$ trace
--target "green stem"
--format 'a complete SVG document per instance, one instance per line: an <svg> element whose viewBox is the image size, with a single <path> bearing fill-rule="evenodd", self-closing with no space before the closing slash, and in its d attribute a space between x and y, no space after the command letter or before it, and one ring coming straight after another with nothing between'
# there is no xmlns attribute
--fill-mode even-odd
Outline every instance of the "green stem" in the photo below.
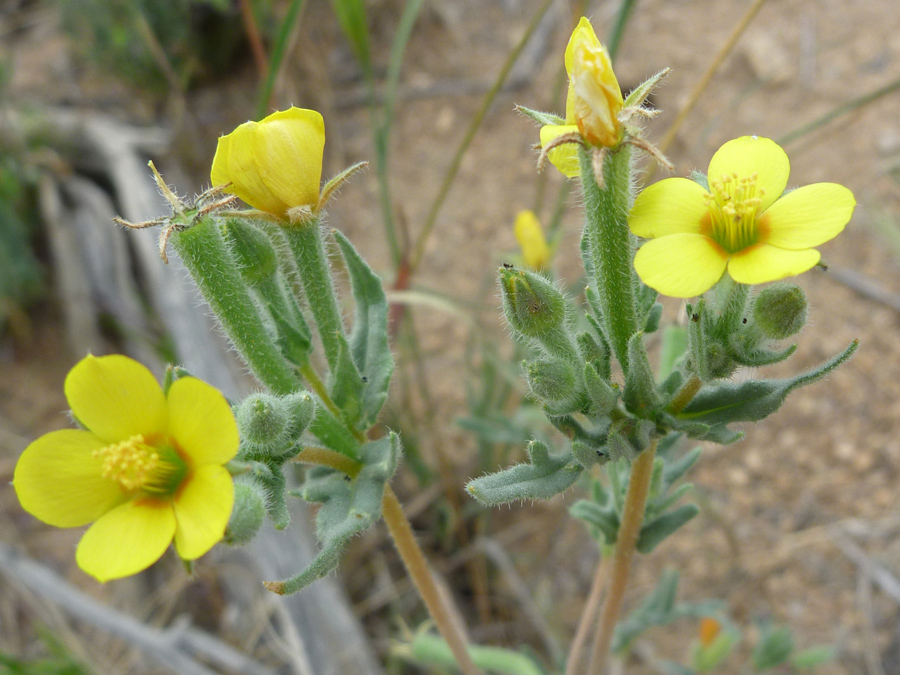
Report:
<svg viewBox="0 0 900 675"><path fill-rule="evenodd" d="M283 357L260 317L246 285L239 274L237 264L229 252L213 218L203 217L195 224L173 233L170 240L236 349L256 376L268 389L277 394L289 394L302 388L299 379Z"/></svg>
<svg viewBox="0 0 900 675"><path fill-rule="evenodd" d="M283 231L295 258L307 301L314 318L320 336L327 361L332 372L336 371L342 343L346 342L344 327L325 247L319 219L315 218L304 223L284 226Z"/></svg>
<svg viewBox="0 0 900 675"><path fill-rule="evenodd" d="M635 238L628 229L627 218L632 198L632 149L624 144L616 151L607 151L603 165L604 188L600 188L595 180L591 155L587 150L579 150L586 219L583 236L587 242L585 247L590 259L584 266L593 272L592 281L597 292L603 312L602 318L614 352L624 371L628 373L628 342L637 329L634 290L637 283L632 263L635 247Z"/></svg>
<svg viewBox="0 0 900 675"><path fill-rule="evenodd" d="M587 675L603 675L608 653L626 589L633 557L643 521L646 503L650 485L658 440L654 439L651 444L632 464L631 473L610 573L610 583L606 599L603 605L589 667L587 671Z"/></svg>

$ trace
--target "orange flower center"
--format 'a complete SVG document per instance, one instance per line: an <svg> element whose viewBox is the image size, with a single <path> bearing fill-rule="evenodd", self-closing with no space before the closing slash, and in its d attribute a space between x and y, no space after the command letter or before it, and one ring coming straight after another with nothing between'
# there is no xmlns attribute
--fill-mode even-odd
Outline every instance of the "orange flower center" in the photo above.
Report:
<svg viewBox="0 0 900 675"><path fill-rule="evenodd" d="M720 180L709 182L710 193L706 195L707 208L709 209L711 230L709 234L727 253L736 253L758 242L759 236L759 222L757 217L765 190L757 186L757 173L750 176L741 178L736 174L722 176Z"/></svg>
<svg viewBox="0 0 900 675"><path fill-rule="evenodd" d="M143 435L137 434L124 441L95 450L92 455L102 461L102 477L118 482L128 492L140 491L153 495L168 495L173 493L181 483L187 470L186 463L171 446L157 447L146 443Z"/></svg>

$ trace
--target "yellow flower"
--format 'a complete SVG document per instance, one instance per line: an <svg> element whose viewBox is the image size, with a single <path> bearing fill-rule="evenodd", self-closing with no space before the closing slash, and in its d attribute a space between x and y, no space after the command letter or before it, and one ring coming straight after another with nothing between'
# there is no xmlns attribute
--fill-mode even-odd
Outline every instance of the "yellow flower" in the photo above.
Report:
<svg viewBox="0 0 900 675"><path fill-rule="evenodd" d="M323 116L316 111L292 107L287 110L274 113L260 122L246 122L227 135L220 137L211 170L211 180L214 187L231 183L226 191L236 195L252 207L288 219L288 210L300 208L315 210L318 203L325 137Z"/></svg>
<svg viewBox="0 0 900 675"><path fill-rule="evenodd" d="M538 271L546 267L550 259L551 252L545 238L540 224L534 213L529 210L523 210L516 217L514 228L515 237L521 249L524 262L528 268Z"/></svg>
<svg viewBox="0 0 900 675"><path fill-rule="evenodd" d="M608 52L598 39L589 20L583 16L571 35L565 54L565 65L569 80L566 105L565 125L544 125L540 131L541 143L544 148L557 137L578 132L587 144L598 147L613 147L619 143L621 134L621 124L618 118L623 106L622 93L612 67ZM568 144L552 149L547 156L553 164L568 177L575 177L580 173L576 146Z"/></svg>
<svg viewBox="0 0 900 675"><path fill-rule="evenodd" d="M711 158L708 173L709 192L694 181L683 178L668 178L652 185L639 194L629 216L629 226L634 234L652 240L643 244L634 260L635 269L645 283L665 295L684 298L696 296L710 289L726 271L737 283L758 284L777 280L807 271L818 263L821 254L813 248L839 235L849 221L856 203L851 190L833 183L817 183L784 193L790 170L789 160L783 149L771 140L754 136L745 136L726 143Z"/></svg>
<svg viewBox="0 0 900 675"><path fill-rule="evenodd" d="M233 506L233 481L224 464L235 456L239 443L237 427L229 405L220 392L198 379L188 377L175 380L166 396L147 368L127 357L115 355L102 357L87 356L71 370L65 381L65 394L75 417L86 429L54 431L38 438L23 453L16 466L13 483L23 508L41 520L56 527L77 527L93 523L81 539L76 552L76 562L86 572L102 582L138 573L158 560L173 540L180 557L192 561L207 552L223 537Z"/></svg>

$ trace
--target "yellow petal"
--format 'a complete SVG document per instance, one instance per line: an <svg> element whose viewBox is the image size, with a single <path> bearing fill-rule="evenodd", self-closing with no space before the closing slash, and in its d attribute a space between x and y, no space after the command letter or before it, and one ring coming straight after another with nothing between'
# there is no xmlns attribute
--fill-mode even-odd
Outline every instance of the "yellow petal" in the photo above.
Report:
<svg viewBox="0 0 900 675"><path fill-rule="evenodd" d="M585 17L581 17L578 24L571 34L565 53L564 61L567 74L571 77L575 59L575 50L578 45L583 44L594 46L602 46L589 20Z"/></svg>
<svg viewBox="0 0 900 675"><path fill-rule="evenodd" d="M580 165L578 155L578 145L574 143L567 143L551 150L547 156L551 163L562 173L569 178L580 177ZM572 133L578 133L578 125L545 125L541 127L540 132L541 146L545 147L560 136Z"/></svg>
<svg viewBox="0 0 900 675"><path fill-rule="evenodd" d="M759 284L778 280L803 273L816 265L820 258L819 252L813 249L799 250L788 250L765 244L757 244L732 255L728 263L728 272L736 282L746 284Z"/></svg>
<svg viewBox="0 0 900 675"><path fill-rule="evenodd" d="M762 236L761 241L781 248L797 250L815 247L837 236L844 228L851 218L856 202L851 191L843 186L831 183L816 183L791 191L773 204L760 218Z"/></svg>
<svg viewBox="0 0 900 675"><path fill-rule="evenodd" d="M76 561L81 569L102 582L131 575L146 569L160 558L174 537L176 526L175 515L171 503L159 500L135 499L121 505L104 515L86 531L77 548Z"/></svg>
<svg viewBox="0 0 900 675"><path fill-rule="evenodd" d="M759 212L763 211L779 198L787 185L790 169L789 159L783 149L770 139L756 136L745 136L725 143L713 156L709 164L708 179L711 183L736 173L739 179L757 174L756 186L764 191L759 208Z"/></svg>
<svg viewBox="0 0 900 675"><path fill-rule="evenodd" d="M201 556L211 549L223 536L232 511L234 497L232 477L224 467L216 465L207 465L199 468L187 482L174 502L175 517L177 524L175 535L176 550L183 559L192 560Z"/></svg>
<svg viewBox="0 0 900 675"><path fill-rule="evenodd" d="M257 157L260 153L260 143L259 124L255 122L248 122L241 125L230 135L231 139L228 146L228 174L233 185L228 191L235 194L252 207L279 216L285 216L289 205L277 197L267 185L259 166Z"/></svg>
<svg viewBox="0 0 900 675"><path fill-rule="evenodd" d="M141 433L149 443L166 432L167 421L167 411L165 398L159 385L149 370L141 364L127 357L119 355L96 357L89 355L77 364L69 373L65 382L65 394L71 408L77 419L96 435L109 442L119 442Z"/></svg>
<svg viewBox="0 0 900 675"><path fill-rule="evenodd" d="M25 510L44 522L57 527L76 527L92 522L129 498L118 483L101 477L101 461L92 456L92 452L107 445L104 440L87 431L68 429L45 434L29 445L20 457L15 469L13 484L20 502Z"/></svg>
<svg viewBox="0 0 900 675"><path fill-rule="evenodd" d="M645 284L665 295L672 297L687 298L699 295L710 289L721 277L726 268L727 253L710 238L700 234L680 233L657 238L644 243L635 256L634 265L638 274Z"/></svg>
<svg viewBox="0 0 900 675"><path fill-rule="evenodd" d="M185 377L174 382L168 393L169 419L169 437L193 468L208 464L223 464L234 457L238 449L239 437L236 422L230 406L222 394L209 384L192 377Z"/></svg>
<svg viewBox="0 0 900 675"><path fill-rule="evenodd" d="M211 183L213 187L224 185L231 182L229 163L230 156L231 134L219 137L211 169Z"/></svg>
<svg viewBox="0 0 900 675"><path fill-rule="evenodd" d="M325 136L324 122L321 114L316 111L292 107L287 110L274 113L259 123L257 130L258 144L256 154L257 166L266 185L278 198L290 207L307 206L316 206L318 202Z"/></svg>
<svg viewBox="0 0 900 675"><path fill-rule="evenodd" d="M684 178L668 178L651 185L643 190L637 197L628 218L629 227L636 236L647 238L654 238L679 233L701 233L704 220L708 215L708 208L706 202L707 191L695 182Z"/></svg>
<svg viewBox="0 0 900 675"><path fill-rule="evenodd" d="M538 219L531 210L523 210L517 216L514 227L515 237L522 251L523 258L527 267L534 270L540 270L547 266L550 256L550 250L548 246Z"/></svg>

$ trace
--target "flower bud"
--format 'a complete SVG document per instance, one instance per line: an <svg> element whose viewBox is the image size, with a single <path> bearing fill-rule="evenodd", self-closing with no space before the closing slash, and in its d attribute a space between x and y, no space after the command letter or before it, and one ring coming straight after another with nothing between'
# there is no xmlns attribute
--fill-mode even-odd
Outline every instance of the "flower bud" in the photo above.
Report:
<svg viewBox="0 0 900 675"><path fill-rule="evenodd" d="M293 107L270 115L260 122L246 122L227 135L220 137L211 170L212 186L230 185L224 190L236 195L251 206L284 219L289 219L289 211L296 209L314 210L318 206L323 153L325 138L323 117L316 111Z"/></svg>
<svg viewBox="0 0 900 675"><path fill-rule="evenodd" d="M755 300L753 307L753 315L758 329L765 337L778 340L787 338L798 333L806 323L808 316L808 304L805 294L801 288L792 284L782 283L773 285L762 290Z"/></svg>
<svg viewBox="0 0 900 675"><path fill-rule="evenodd" d="M225 542L232 545L242 545L250 542L261 526L266 512L266 492L256 481L243 479L239 479L234 485L234 504L231 516L227 526L224 538Z"/></svg>
<svg viewBox="0 0 900 675"><path fill-rule="evenodd" d="M618 144L621 131L618 115L623 107L623 97L606 49L599 41L589 21L583 17L572 34L566 50L565 61L570 80L567 102L567 122L574 121L585 141L592 146L613 147Z"/></svg>
<svg viewBox="0 0 900 675"><path fill-rule="evenodd" d="M299 392L286 397L284 401L289 418L290 434L295 439L303 433L312 421L315 415L316 407L315 401L311 394L307 392Z"/></svg>
<svg viewBox="0 0 900 675"><path fill-rule="evenodd" d="M515 237L522 251L522 256L525 264L530 270L539 271L547 266L550 259L551 252L545 238L540 224L534 213L529 210L523 210L517 215L514 227Z"/></svg>
<svg viewBox="0 0 900 675"><path fill-rule="evenodd" d="M564 329L567 318L567 305L565 297L551 282L537 274L526 271L503 267L500 271L500 283L505 314L512 328L525 337L541 340Z"/></svg>
<svg viewBox="0 0 900 675"><path fill-rule="evenodd" d="M574 369L566 362L556 359L540 359L524 363L526 378L533 393L538 399L555 407L563 403L569 403L577 398L578 390L578 381Z"/></svg>
<svg viewBox="0 0 900 675"><path fill-rule="evenodd" d="M257 393L246 397L238 406L236 412L236 417L241 439L245 443L257 450L272 450L279 449L289 442L289 418L282 401L278 398L269 394Z"/></svg>

